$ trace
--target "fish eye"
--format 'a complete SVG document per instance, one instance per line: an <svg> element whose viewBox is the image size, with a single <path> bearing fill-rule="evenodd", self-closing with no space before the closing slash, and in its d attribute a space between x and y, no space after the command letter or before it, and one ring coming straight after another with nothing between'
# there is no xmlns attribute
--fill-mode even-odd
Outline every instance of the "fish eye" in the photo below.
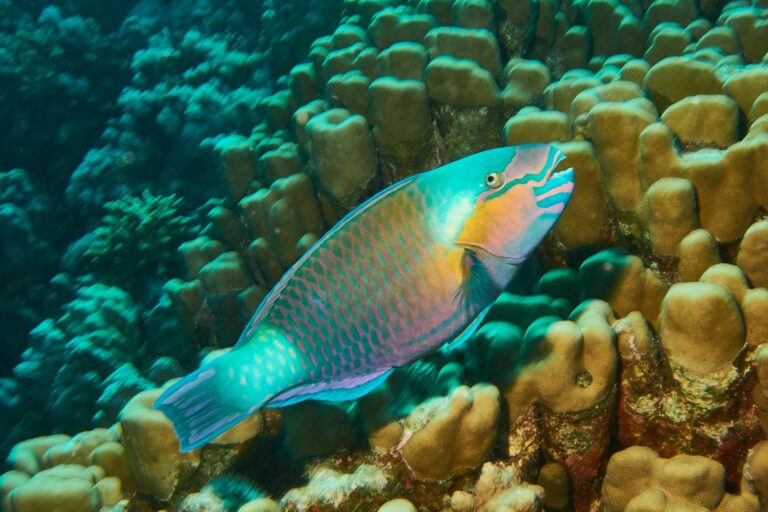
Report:
<svg viewBox="0 0 768 512"><path fill-rule="evenodd" d="M500 188L504 183L504 177L503 173L499 172L493 172L485 175L485 182L487 186L491 188L496 189Z"/></svg>

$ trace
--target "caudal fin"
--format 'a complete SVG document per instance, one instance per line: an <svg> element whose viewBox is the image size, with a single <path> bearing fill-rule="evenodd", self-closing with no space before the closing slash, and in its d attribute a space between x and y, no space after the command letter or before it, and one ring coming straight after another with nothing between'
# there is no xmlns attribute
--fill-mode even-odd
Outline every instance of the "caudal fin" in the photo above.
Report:
<svg viewBox="0 0 768 512"><path fill-rule="evenodd" d="M217 383L217 364L209 364L192 373L166 390L155 403L154 407L164 413L172 422L179 438L182 452L188 452L205 444L246 418L250 414L227 402L219 393L220 387Z"/></svg>

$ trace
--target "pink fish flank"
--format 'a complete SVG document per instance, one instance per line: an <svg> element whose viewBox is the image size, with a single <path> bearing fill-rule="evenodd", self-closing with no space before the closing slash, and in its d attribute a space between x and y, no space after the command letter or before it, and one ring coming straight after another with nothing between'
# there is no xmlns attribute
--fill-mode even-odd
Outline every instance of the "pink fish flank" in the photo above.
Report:
<svg viewBox="0 0 768 512"><path fill-rule="evenodd" d="M155 405L173 421L184 451L201 446L260 408L285 406L309 399L341 401L357 398L379 385L395 367L402 366L450 342L461 342L477 327L488 307L508 284L517 269L549 231L565 207L573 190L573 171L552 172L563 156L553 145L529 145L485 151L398 182L359 206L319 240L285 275L259 307L234 349L169 387Z"/></svg>

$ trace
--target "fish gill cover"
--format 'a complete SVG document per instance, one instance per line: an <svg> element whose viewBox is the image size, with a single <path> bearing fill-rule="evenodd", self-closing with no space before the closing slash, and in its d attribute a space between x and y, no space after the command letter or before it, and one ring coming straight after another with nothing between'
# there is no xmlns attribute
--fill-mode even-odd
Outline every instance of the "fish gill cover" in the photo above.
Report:
<svg viewBox="0 0 768 512"><path fill-rule="evenodd" d="M768 6L764 0L429 0L100 2L79 0L53 2L0 0L0 116L6 121L0 137L0 443L9 455L0 484L4 511L127 509L224 507L209 480L224 474L262 490L275 500L255 496L239 510L502 510L514 508L569 510L681 507L759 510L768 495L766 424L768 307L768 220ZM357 402L309 402L256 413L211 445L182 454L171 422L152 406L166 384L233 345L261 300L293 263L345 214L389 184L485 149L528 143L555 143L575 172L575 193L567 209L536 254L488 312L475 335L464 344L394 370L385 382Z"/></svg>

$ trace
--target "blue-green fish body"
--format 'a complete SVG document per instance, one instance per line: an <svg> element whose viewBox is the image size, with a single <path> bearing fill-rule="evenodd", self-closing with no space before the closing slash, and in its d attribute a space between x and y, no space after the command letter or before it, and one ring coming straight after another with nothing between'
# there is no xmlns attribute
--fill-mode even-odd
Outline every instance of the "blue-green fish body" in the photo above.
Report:
<svg viewBox="0 0 768 512"><path fill-rule="evenodd" d="M551 145L532 145L489 150L398 182L361 205L330 230L287 272L258 309L234 349L170 387L155 404L174 422L183 450L197 448L262 407L280 407L308 399L343 400L358 398L380 384L395 367L404 365L452 341L465 339L477 326L486 310L511 280L518 265L524 261L551 228L567 204L573 188L572 170L551 174L563 155Z"/></svg>

